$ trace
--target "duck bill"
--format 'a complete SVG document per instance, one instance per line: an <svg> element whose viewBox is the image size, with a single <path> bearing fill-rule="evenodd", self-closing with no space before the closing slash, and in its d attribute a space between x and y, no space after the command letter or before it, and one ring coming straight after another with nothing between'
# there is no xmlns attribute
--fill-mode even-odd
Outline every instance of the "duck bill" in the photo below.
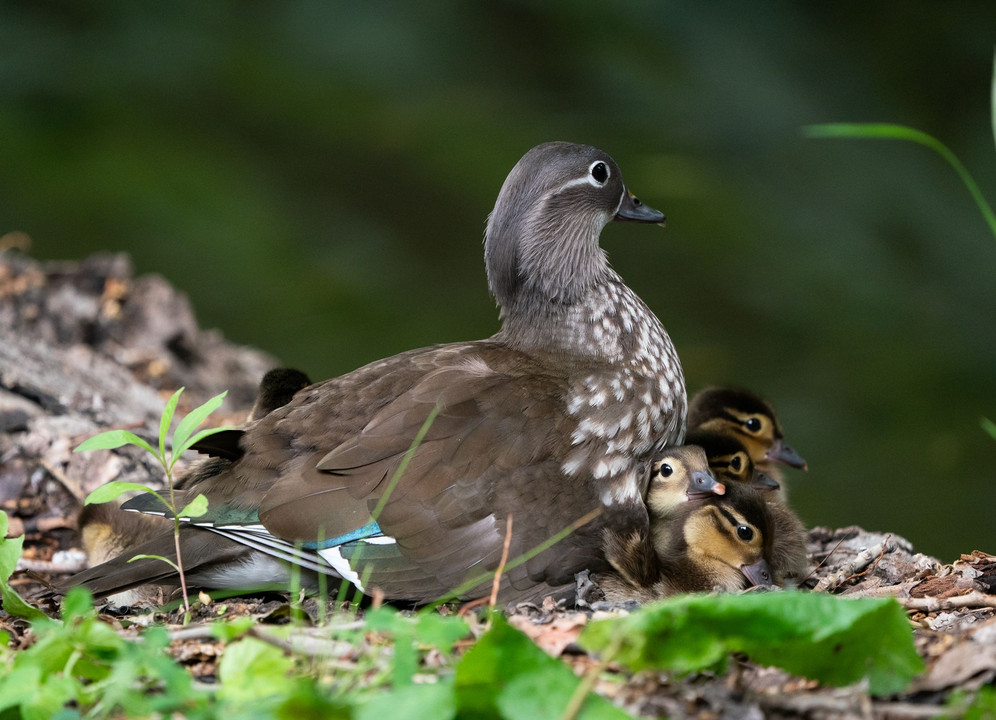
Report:
<svg viewBox="0 0 996 720"><path fill-rule="evenodd" d="M771 461L780 462L786 465L804 470L808 470L808 466L805 460L790 446L785 443L782 439L778 439L766 453L766 458Z"/></svg>
<svg viewBox="0 0 996 720"><path fill-rule="evenodd" d="M760 491L765 492L773 492L780 489L780 484L773 478L758 470L755 470L751 480L751 486Z"/></svg>
<svg viewBox="0 0 996 720"><path fill-rule="evenodd" d="M763 587L771 587L773 583L771 573L767 562L762 558L755 563L748 565L742 565L740 569L752 586Z"/></svg>
<svg viewBox="0 0 996 720"><path fill-rule="evenodd" d="M723 495L726 491L725 485L717 480L712 474L708 472L697 471L692 473L686 495L689 500L704 499L712 495Z"/></svg>
<svg viewBox="0 0 996 720"><path fill-rule="evenodd" d="M627 188L624 192L618 209L613 219L615 220L646 223L655 223L663 226L666 222L666 217L663 213L644 204L631 192Z"/></svg>

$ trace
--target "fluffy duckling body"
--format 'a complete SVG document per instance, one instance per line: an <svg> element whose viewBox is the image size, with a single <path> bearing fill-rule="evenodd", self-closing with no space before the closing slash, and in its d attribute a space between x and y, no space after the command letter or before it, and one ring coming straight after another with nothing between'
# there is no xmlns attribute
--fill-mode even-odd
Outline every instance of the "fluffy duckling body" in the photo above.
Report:
<svg viewBox="0 0 996 720"><path fill-rule="evenodd" d="M702 447L708 459L710 469L718 480L729 485L748 485L761 492L761 497L767 501L771 522L771 551L770 564L773 582L778 585L797 585L805 576L808 569L807 532L805 527L793 511L784 503L779 494L779 484L757 468L746 448L737 437L717 431L697 430L689 433L686 442Z"/></svg>
<svg viewBox="0 0 996 720"><path fill-rule="evenodd" d="M647 602L685 592L722 591L737 591L753 585L770 586L773 582L770 568L772 520L768 504L759 493L748 485L736 483L727 487L724 495L710 495L703 499L682 504L661 527L662 532L652 532L652 543L636 535L625 538L606 537L606 556L616 572L594 577L608 601L617 602L633 600ZM647 503L652 501L654 491L651 487Z"/></svg>

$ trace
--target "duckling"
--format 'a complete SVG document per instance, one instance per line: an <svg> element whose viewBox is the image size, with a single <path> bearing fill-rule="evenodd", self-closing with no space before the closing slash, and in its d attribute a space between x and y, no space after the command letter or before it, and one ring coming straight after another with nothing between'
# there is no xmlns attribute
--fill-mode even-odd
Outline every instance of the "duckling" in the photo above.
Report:
<svg viewBox="0 0 996 720"><path fill-rule="evenodd" d="M685 442L701 446L708 457L709 466L716 478L729 484L747 484L759 491L768 504L772 523L771 530L772 547L770 561L773 582L778 585L797 585L805 576L808 568L807 533L805 527L796 515L778 496L779 483L758 470L744 445L731 434L705 430L697 430L688 434Z"/></svg>
<svg viewBox="0 0 996 720"><path fill-rule="evenodd" d="M714 494L721 495L726 491L725 485L718 481L710 469L706 454L700 446L688 445L666 448L657 455L651 463L650 478L646 498L652 534L656 536L665 533L670 520L685 503Z"/></svg>
<svg viewBox="0 0 996 720"><path fill-rule="evenodd" d="M804 470L808 469L806 461L790 446L785 442L781 426L770 404L755 394L745 390L729 388L712 387L699 391L690 401L688 417L688 430L710 430L731 435L740 440L748 451L758 470L777 481L782 487L778 497L784 501L786 496L783 475L776 464L782 464Z"/></svg>
<svg viewBox="0 0 996 720"><path fill-rule="evenodd" d="M605 555L616 572L594 576L594 580L601 587L606 599L612 602L636 601L647 602L685 592L722 591L737 591L749 586L772 586L772 574L770 569L772 520L768 504L756 490L746 484L731 483L723 495L710 495L700 501L681 504L665 527L666 532L652 533L652 543L634 533L631 537L606 536Z"/></svg>

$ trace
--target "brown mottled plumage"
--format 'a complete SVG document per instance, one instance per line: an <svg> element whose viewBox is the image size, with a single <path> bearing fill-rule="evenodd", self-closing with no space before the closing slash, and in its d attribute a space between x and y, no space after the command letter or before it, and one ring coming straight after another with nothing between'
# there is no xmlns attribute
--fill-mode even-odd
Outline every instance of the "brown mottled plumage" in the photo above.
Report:
<svg viewBox="0 0 996 720"><path fill-rule="evenodd" d="M501 308L502 328L488 340L434 346L403 353L298 391L288 404L247 425L236 442L242 454L218 474L187 483L179 503L202 491L210 501L209 513L181 533L185 544L220 535L262 553L385 591L387 598L428 601L497 566L502 553L507 517L512 516L511 557L520 555L593 511L601 514L557 545L503 574L502 599L511 601L573 591L574 573L586 567L605 568L601 533L647 532L648 519L643 497L653 453L682 441L687 400L680 363L662 324L610 267L598 242L601 230L613 218L662 224L664 215L643 205L626 189L615 161L594 147L549 142L528 152L508 175L488 222L484 246L489 285ZM121 568L97 566L76 579L91 586L103 575ZM426 433L403 473L393 480L415 437L425 427ZM121 584L142 582L146 569L141 562L118 579ZM154 512L157 503L138 497L127 505ZM474 598L488 591L490 583L482 583L462 595Z"/></svg>

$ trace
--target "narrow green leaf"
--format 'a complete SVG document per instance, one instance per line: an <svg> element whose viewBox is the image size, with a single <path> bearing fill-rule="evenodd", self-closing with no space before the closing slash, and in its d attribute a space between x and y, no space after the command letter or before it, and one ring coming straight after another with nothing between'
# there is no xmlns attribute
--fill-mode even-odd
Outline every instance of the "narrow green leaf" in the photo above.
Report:
<svg viewBox="0 0 996 720"><path fill-rule="evenodd" d="M565 664L542 651L524 634L510 626L501 615L494 615L492 628L464 655L456 669L455 684L458 717L487 718L528 718L532 720L560 720L580 681ZM631 717L597 695L589 692L576 716L580 720L618 720Z"/></svg>
<svg viewBox="0 0 996 720"><path fill-rule="evenodd" d="M134 491L155 492L146 485L139 483L120 481L112 481L98 487L89 494L85 500L84 505L104 503L117 499L121 495L127 492Z"/></svg>
<svg viewBox="0 0 996 720"><path fill-rule="evenodd" d="M988 433L993 439L996 439L996 423L995 423L987 418L981 417L980 424L984 431Z"/></svg>
<svg viewBox="0 0 996 720"><path fill-rule="evenodd" d="M106 450L115 449L127 445L138 446L156 456L155 452L147 442L133 433L125 430L112 430L100 433L82 442L75 448L74 452L80 452L96 450Z"/></svg>
<svg viewBox="0 0 996 720"><path fill-rule="evenodd" d="M195 429L203 423L222 403L227 393L227 390L213 397L203 404L193 410L184 417L179 424L173 436L173 451L174 459L182 453L186 442Z"/></svg>
<svg viewBox="0 0 996 720"><path fill-rule="evenodd" d="M732 652L742 652L761 665L771 665L831 685L845 685L867 677L873 695L889 694L903 690L924 665L915 649L907 617L901 606L890 598L843 599L822 593L787 592L716 596L695 595L678 597L654 604L628 617L591 623L580 636L582 645L597 651L619 644L614 658L635 669L652 668L686 672L712 667Z"/></svg>
<svg viewBox="0 0 996 720"><path fill-rule="evenodd" d="M884 123L832 123L806 126L801 130L805 136L811 138L888 139L904 140L920 144L933 150L946 160L957 173L968 190L984 218L992 233L996 238L996 216L968 171L949 148L927 133L903 125Z"/></svg>
<svg viewBox="0 0 996 720"><path fill-rule="evenodd" d="M237 429L229 426L221 426L219 427L206 429L189 438L183 444L177 444L174 439L172 462L175 463L178 458L191 447L202 439L221 432Z"/></svg>
<svg viewBox="0 0 996 720"><path fill-rule="evenodd" d="M203 516L208 511L208 500L203 494L199 494L179 511L178 517L183 518L194 518Z"/></svg>
<svg viewBox="0 0 996 720"><path fill-rule="evenodd" d="M172 395L164 408L161 418L159 437L159 446L160 456L165 460L166 454L166 440L168 433L179 398L185 388L181 387Z"/></svg>

